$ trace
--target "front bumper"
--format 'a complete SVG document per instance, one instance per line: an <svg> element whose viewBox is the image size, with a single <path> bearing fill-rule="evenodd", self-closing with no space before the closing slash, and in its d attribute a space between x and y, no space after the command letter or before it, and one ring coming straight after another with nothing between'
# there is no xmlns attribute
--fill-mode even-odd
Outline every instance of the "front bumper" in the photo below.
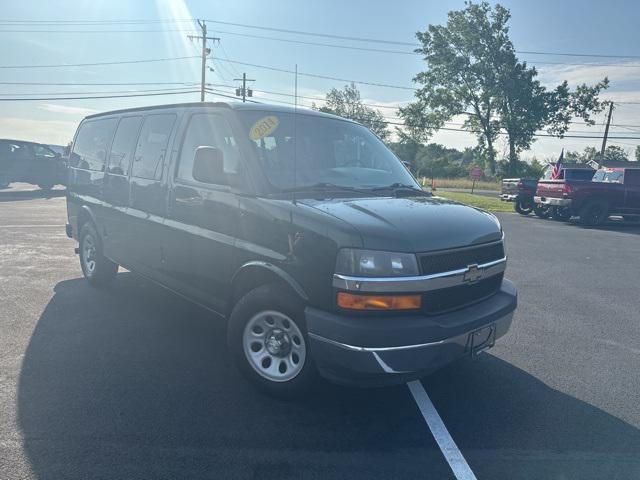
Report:
<svg viewBox="0 0 640 480"><path fill-rule="evenodd" d="M548 205L549 206L570 207L572 203L571 199L552 198L546 197L534 196L534 202L538 204Z"/></svg>
<svg viewBox="0 0 640 480"><path fill-rule="evenodd" d="M305 312L310 344L319 372L326 378L338 383L362 386L377 386L401 383L424 376L459 358L481 352L493 346L493 342L508 331L517 305L517 292L512 282L504 280L501 289L490 298L456 311L433 316L353 317L335 314L308 307Z"/></svg>

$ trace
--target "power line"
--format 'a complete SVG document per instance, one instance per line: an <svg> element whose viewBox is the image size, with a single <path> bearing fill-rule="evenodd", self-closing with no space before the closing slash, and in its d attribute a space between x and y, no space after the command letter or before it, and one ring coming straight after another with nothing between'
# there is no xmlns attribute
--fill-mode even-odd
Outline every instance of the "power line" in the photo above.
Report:
<svg viewBox="0 0 640 480"><path fill-rule="evenodd" d="M368 85L415 91L415 88L382 83L347 79L324 75L308 73L298 72L298 75L302 76L332 80L337 81L342 81ZM227 59L222 59L218 58L217 60L234 64L248 66L286 73L295 74L294 70L291 70L263 65Z"/></svg>
<svg viewBox="0 0 640 480"><path fill-rule="evenodd" d="M244 28L300 35L360 42L418 47L423 46L419 43L367 37L337 35L320 32L279 28L248 24L206 19L207 22ZM193 19L155 19L151 20L35 20L0 20L0 25L13 26L18 25L63 25L67 26L80 25L133 25L175 23L193 22ZM543 55L577 57L612 58L626 59L631 58L640 59L640 55L632 54L628 55L575 52L552 52L533 50L516 50L516 53L535 55ZM227 32L231 34L240 34Z"/></svg>
<svg viewBox="0 0 640 480"><path fill-rule="evenodd" d="M51 96L72 95L76 95L80 94L83 95L129 93L163 92L170 91L183 91L187 90L191 91L196 85L190 87L186 86L174 88L145 89L143 90L122 90L78 92L53 92L23 93L19 92L5 93L0 93L0 97L21 96Z"/></svg>
<svg viewBox="0 0 640 480"><path fill-rule="evenodd" d="M26 98L0 98L0 102L9 101L34 101L57 100L75 100L98 99L123 98L156 96L171 95L177 95L195 93L199 92L199 90L190 90L188 91L175 92L153 93L125 95L117 95L95 96L84 96L62 97L48 97L32 98L34 97Z"/></svg>
<svg viewBox="0 0 640 480"><path fill-rule="evenodd" d="M121 61L103 62L82 63L76 64L59 64L37 65L0 65L0 69L20 69L43 68L77 67L95 66L110 65L131 64L148 63L170 61L199 58L198 56L183 56L181 57L174 57L154 59Z"/></svg>
<svg viewBox="0 0 640 480"><path fill-rule="evenodd" d="M196 85L198 82L99 82L97 83L93 82L87 83L65 82L0 82L0 85L19 85L42 86L106 86L119 85L123 86L132 85Z"/></svg>

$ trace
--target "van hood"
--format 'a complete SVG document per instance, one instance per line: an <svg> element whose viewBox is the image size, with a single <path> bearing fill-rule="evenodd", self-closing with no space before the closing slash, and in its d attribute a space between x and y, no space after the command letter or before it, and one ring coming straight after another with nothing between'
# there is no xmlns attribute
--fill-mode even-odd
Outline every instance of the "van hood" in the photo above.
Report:
<svg viewBox="0 0 640 480"><path fill-rule="evenodd" d="M341 198L322 200L304 199L299 202L342 220L353 226L361 235L364 248L382 250L410 252L423 252L460 247L499 240L503 237L501 227L496 217L486 212L438 197L415 197L409 198L378 197L374 198L352 199Z"/></svg>

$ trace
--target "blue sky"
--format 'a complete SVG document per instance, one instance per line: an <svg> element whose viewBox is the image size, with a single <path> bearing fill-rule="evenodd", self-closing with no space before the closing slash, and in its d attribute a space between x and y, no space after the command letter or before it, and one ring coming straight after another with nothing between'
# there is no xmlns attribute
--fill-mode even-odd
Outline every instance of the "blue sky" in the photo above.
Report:
<svg viewBox="0 0 640 480"><path fill-rule="evenodd" d="M161 58L198 55L198 47L187 40L185 31L194 28L189 22L154 24L109 25L9 24L5 20L72 21L186 19L191 17L262 26L414 43L414 33L432 23L445 23L448 10L463 8L463 2L325 0L321 2L245 0L241 2L210 0L126 0L26 1L4 0L0 31L0 66L84 63ZM640 16L640 1L555 1L502 1L512 12L511 37L518 50L638 56L629 59L521 54L522 58L539 67L540 79L551 87L565 78L571 83L594 82L608 74L612 84L606 96L619 101L640 101L640 33L636 22ZM209 34L221 37L221 44L213 47L212 73L208 71L208 82L235 86L233 78L246 71L256 90L293 93L293 77L289 74L224 62L228 59L292 70L296 62L301 72L410 87L412 78L424 65L418 56L332 48L245 37L241 34L350 46L409 51L409 46L355 42L209 23ZM171 96L121 99L59 100L0 103L0 137L15 137L51 143L66 143L84 114L130 106L198 100L198 93ZM124 65L26 69L0 69L0 82L108 83L113 82L199 82L199 59ZM0 94L71 93L178 88L182 86L45 86L0 84ZM411 100L411 90L358 85L367 102L393 106ZM551 157L563 147L572 150L598 144L598 140L565 139L540 139L525 156ZM298 93L310 97L322 97L329 88L343 86L345 82L300 76ZM614 113L614 123L640 126L640 104L619 104ZM474 145L474 137L462 132L439 132L432 140L454 147ZM617 127L611 130L621 136L640 136L640 127ZM116 33L53 33L49 30L120 30ZM575 126L574 131L600 133L603 127ZM619 146L632 151L639 140L619 140ZM289 97L257 92L258 97L290 101ZM569 65L565 63L606 63L606 66ZM393 108L383 108L385 116L395 117ZM147 33L125 32L121 30L155 30ZM15 30L41 30L37 32L19 32ZM596 119L602 124L604 114ZM303 105L313 100L303 99Z"/></svg>

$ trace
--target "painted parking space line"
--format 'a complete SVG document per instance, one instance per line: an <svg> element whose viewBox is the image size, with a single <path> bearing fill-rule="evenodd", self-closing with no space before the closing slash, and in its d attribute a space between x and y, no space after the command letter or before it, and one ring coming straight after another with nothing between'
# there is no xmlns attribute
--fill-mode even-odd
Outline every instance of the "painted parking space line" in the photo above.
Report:
<svg viewBox="0 0 640 480"><path fill-rule="evenodd" d="M446 428L442 420L420 381L417 380L406 383L418 407L432 434L457 480L477 480L474 474Z"/></svg>
<svg viewBox="0 0 640 480"><path fill-rule="evenodd" d="M38 228L42 227L51 228L55 227L56 228L63 228L66 226L63 224L26 224L24 225L16 224L14 225L0 225L0 228Z"/></svg>

